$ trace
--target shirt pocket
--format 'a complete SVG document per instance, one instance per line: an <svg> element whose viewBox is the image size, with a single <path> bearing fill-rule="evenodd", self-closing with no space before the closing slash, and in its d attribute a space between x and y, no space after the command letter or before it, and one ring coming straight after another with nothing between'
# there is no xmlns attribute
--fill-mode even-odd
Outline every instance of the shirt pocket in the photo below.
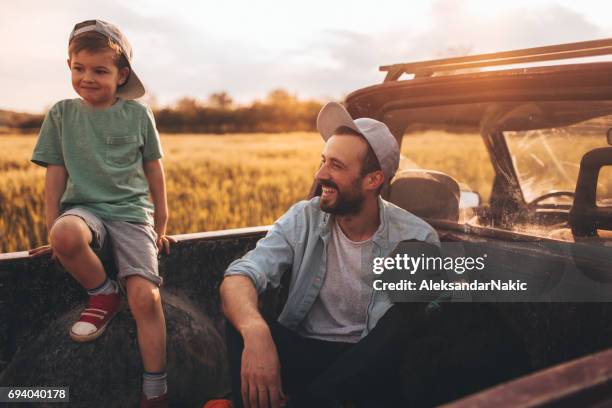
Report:
<svg viewBox="0 0 612 408"><path fill-rule="evenodd" d="M106 161L107 163L115 166L124 167L134 164L138 159L140 150L139 147L137 135L127 135L123 136L109 136L106 140Z"/></svg>

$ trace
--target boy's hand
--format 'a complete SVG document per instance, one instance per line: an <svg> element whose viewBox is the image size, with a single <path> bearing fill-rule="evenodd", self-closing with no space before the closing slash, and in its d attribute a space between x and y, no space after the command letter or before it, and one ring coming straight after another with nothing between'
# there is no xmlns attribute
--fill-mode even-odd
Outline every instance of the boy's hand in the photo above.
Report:
<svg viewBox="0 0 612 408"><path fill-rule="evenodd" d="M29 249L28 254L33 257L38 257L50 254L51 256L51 260L55 260L56 259L56 255L50 245L45 245L30 250Z"/></svg>
<svg viewBox="0 0 612 408"><path fill-rule="evenodd" d="M170 243L174 243L173 244L177 242L175 238L174 237L163 234L164 235L158 235L157 242L156 242L158 250L161 254L162 249L165 249L166 256L170 254Z"/></svg>

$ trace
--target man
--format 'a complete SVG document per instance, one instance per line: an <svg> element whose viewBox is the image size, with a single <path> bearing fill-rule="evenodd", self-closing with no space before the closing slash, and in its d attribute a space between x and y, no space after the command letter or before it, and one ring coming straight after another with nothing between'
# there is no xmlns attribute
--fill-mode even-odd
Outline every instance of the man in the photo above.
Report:
<svg viewBox="0 0 612 408"><path fill-rule="evenodd" d="M399 146L385 124L369 118L353 119L341 105L329 102L319 113L317 127L325 142L321 165L314 178L322 187L321 196L297 203L277 221L254 249L228 267L221 288L223 310L229 321L227 339L234 407L278 407L287 399L290 406L316 407L337 406L338 402L352 400L366 406L392 406L398 403L398 358L389 354L399 349L407 327L400 308L393 305L386 293L372 290L372 258L389 256L400 241L414 240L438 244L436 231L421 219L381 199L380 190L394 175L399 165ZM288 299L277 321L264 319L258 309L258 294L279 285L282 274L292 273Z"/></svg>

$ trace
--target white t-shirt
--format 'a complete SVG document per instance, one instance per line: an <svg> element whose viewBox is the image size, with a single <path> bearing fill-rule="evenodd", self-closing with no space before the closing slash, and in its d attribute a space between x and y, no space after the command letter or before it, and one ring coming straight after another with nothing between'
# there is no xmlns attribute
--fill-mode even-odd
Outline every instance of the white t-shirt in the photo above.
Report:
<svg viewBox="0 0 612 408"><path fill-rule="evenodd" d="M298 330L301 336L330 341L355 343L359 340L366 323L367 308L372 294L372 276L371 269L362 267L368 264L372 253L372 238L365 241L355 242L348 239L334 219L330 239L327 248L326 274L319 295Z"/></svg>

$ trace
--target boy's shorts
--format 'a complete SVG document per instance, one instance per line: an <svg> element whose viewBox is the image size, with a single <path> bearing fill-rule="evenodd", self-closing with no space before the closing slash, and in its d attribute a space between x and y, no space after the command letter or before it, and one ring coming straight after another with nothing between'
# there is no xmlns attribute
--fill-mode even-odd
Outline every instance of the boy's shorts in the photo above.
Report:
<svg viewBox="0 0 612 408"><path fill-rule="evenodd" d="M127 277L137 275L143 277L161 287L163 280L159 275L158 264L157 234L150 224L121 221L103 220L84 208L74 207L61 214L56 221L63 217L70 215L79 217L86 223L92 234L91 248L102 258L112 254L118 273L117 278L124 282Z"/></svg>

